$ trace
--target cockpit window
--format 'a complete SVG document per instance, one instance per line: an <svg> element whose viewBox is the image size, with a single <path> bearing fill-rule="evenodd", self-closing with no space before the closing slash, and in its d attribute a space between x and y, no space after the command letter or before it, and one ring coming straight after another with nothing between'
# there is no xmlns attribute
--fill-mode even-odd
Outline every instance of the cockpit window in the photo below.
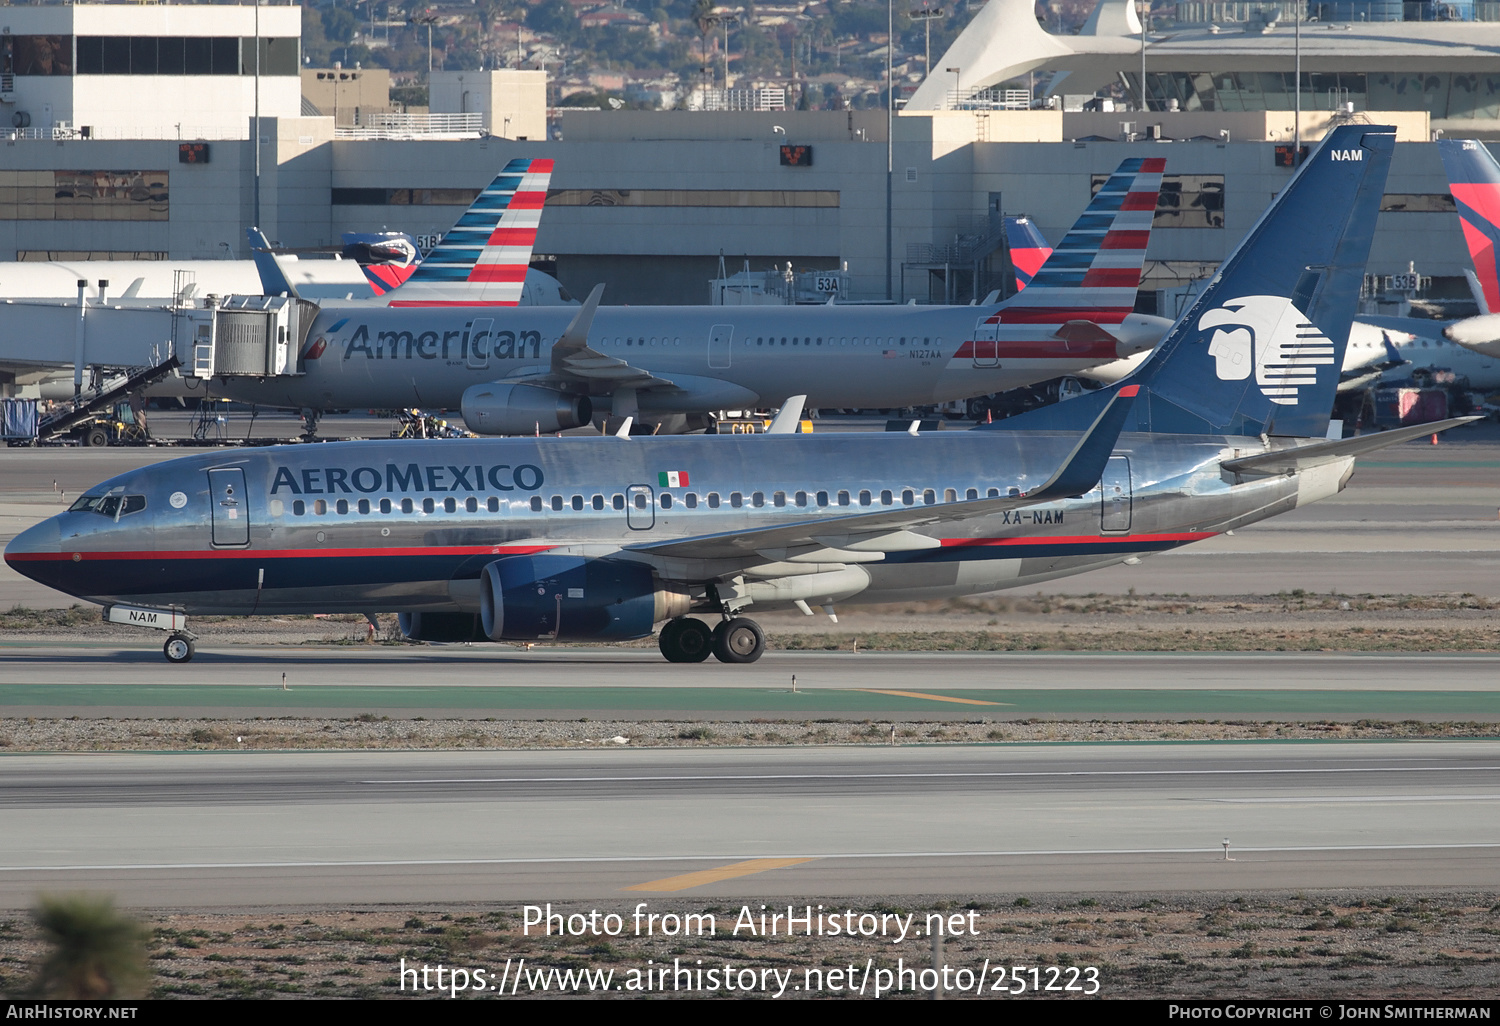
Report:
<svg viewBox="0 0 1500 1026"><path fill-rule="evenodd" d="M120 495L92 496L85 495L79 498L69 507L69 511L94 512L108 517L115 518L144 510L147 505L145 496L141 495L118 496Z"/></svg>

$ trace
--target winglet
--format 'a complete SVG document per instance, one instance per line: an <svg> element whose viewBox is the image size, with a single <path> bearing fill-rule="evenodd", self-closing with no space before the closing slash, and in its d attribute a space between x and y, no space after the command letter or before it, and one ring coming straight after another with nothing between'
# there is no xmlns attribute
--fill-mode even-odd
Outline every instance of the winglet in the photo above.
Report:
<svg viewBox="0 0 1500 1026"><path fill-rule="evenodd" d="M563 362L566 357L588 347L588 336L592 322L604 290L604 284L596 284L568 326L552 349L551 363L552 373L559 374L564 371Z"/></svg>
<svg viewBox="0 0 1500 1026"><path fill-rule="evenodd" d="M764 433L769 434L793 434L798 432L801 417L807 398L806 394L789 397L778 412L771 424Z"/></svg>
<svg viewBox="0 0 1500 1026"><path fill-rule="evenodd" d="M620 438L629 439L632 425L634 420L633 416L626 416L620 428L615 432L615 436Z"/></svg>
<svg viewBox="0 0 1500 1026"><path fill-rule="evenodd" d="M1099 483L1134 400L1140 390L1139 384L1122 385L1100 412L1059 468L1047 481L1023 496L1031 504L1084 495Z"/></svg>
<svg viewBox="0 0 1500 1026"><path fill-rule="evenodd" d="M264 295L270 296L283 295L298 298L297 291L280 267L268 241L259 227L251 227L246 229L247 238L262 286Z"/></svg>

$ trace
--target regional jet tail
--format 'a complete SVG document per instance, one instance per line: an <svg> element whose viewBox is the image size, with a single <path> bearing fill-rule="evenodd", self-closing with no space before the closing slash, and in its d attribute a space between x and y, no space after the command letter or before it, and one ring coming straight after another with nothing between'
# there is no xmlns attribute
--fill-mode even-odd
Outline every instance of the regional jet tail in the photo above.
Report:
<svg viewBox="0 0 1500 1026"><path fill-rule="evenodd" d="M1012 216L1005 219L1006 234L1010 249L1012 263L1016 273L1016 286L1018 292L1025 289L1053 251L1032 219L1024 216Z"/></svg>
<svg viewBox="0 0 1500 1026"><path fill-rule="evenodd" d="M1440 140L1438 144L1474 267L1483 312L1480 316L1459 321L1444 330L1443 335L1450 340L1489 357L1500 357L1500 286L1500 207L1500 166L1483 142L1472 140Z"/></svg>

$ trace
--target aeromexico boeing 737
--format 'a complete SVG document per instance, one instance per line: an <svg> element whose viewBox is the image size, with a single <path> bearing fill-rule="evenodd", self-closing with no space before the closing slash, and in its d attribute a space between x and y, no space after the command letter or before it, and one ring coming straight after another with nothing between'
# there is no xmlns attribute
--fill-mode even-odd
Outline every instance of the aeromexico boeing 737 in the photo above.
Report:
<svg viewBox="0 0 1500 1026"><path fill-rule="evenodd" d="M338 443L195 455L123 474L91 489L68 510L19 534L4 551L9 566L42 583L106 607L109 621L171 629L164 653L178 663L194 653L187 615L397 611L407 636L424 641L616 640L648 636L662 620L659 647L670 661L750 662L761 654L765 638L748 611L937 598L1029 585L1155 553L1265 519L1336 493L1348 482L1356 455L1460 421L1345 440L1329 437L1329 414L1395 139L1391 129L1350 124L1330 133L1142 369L1125 381L1076 399L965 432L629 438L625 436Z"/></svg>
<svg viewBox="0 0 1500 1026"><path fill-rule="evenodd" d="M962 399L1051 378L1135 353L1154 344L1168 322L1132 312L1165 161L1161 158L1133 158L1122 163L1023 292L996 306L599 307L597 294L574 322L570 311L543 308L475 309L474 280L492 249L503 257L510 243L503 223L491 238L462 239L450 280L427 281L444 271L444 242L389 299L389 305L327 303L296 325L297 348L284 373L216 376L214 393L257 404L311 411L349 407L461 409L468 428L482 434L544 434L589 423L596 412L650 419L722 409L781 405L791 395L806 394L814 407L901 407Z"/></svg>

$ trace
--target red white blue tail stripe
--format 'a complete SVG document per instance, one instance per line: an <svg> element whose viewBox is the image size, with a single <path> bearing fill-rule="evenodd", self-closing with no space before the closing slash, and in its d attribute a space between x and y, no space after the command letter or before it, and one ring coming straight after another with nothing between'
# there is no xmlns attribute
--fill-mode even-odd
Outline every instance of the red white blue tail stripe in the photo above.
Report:
<svg viewBox="0 0 1500 1026"><path fill-rule="evenodd" d="M994 324L1058 324L1079 320L1102 324L1119 324L1133 310L1165 164L1165 158L1134 158L1125 160L1094 196L1093 201L1031 279L1026 289L1010 299L995 316Z"/></svg>
<svg viewBox="0 0 1500 1026"><path fill-rule="evenodd" d="M422 262L407 281L389 294L392 307L467 306L518 306L553 168L551 159L515 159L508 164Z"/></svg>

